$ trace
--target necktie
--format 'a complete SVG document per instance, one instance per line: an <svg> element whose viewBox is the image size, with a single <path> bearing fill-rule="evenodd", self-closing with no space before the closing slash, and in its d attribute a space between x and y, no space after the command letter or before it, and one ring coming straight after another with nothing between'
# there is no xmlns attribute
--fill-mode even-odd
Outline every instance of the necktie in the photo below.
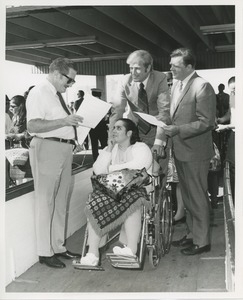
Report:
<svg viewBox="0 0 243 300"><path fill-rule="evenodd" d="M183 87L183 83L184 82L180 81L179 85L179 89L177 84L177 89L175 90L172 102L171 111L171 116L172 116L176 109L178 102L179 99L182 92Z"/></svg>
<svg viewBox="0 0 243 300"><path fill-rule="evenodd" d="M183 83L184 82L180 81L179 91L181 92L183 88Z"/></svg>
<svg viewBox="0 0 243 300"><path fill-rule="evenodd" d="M144 88L144 84L142 83L140 83L140 87L138 93L138 104L139 108L141 108L143 112L147 113L147 114L149 113L149 109L148 104L147 94Z"/></svg>
<svg viewBox="0 0 243 300"><path fill-rule="evenodd" d="M72 114L71 113L68 109L62 96L60 92L57 92L58 97L63 108L68 115ZM77 130L76 126L73 126L75 135L75 140L78 141L77 134Z"/></svg>
<svg viewBox="0 0 243 300"><path fill-rule="evenodd" d="M138 93L138 108L140 109L134 109L134 105L132 110L137 111L148 113L149 113L149 109L147 95L146 91L144 88L144 84L142 83L140 83ZM140 117L139 117L138 121L138 125L139 129L143 134L147 134L150 130L151 129L151 125L145 121Z"/></svg>

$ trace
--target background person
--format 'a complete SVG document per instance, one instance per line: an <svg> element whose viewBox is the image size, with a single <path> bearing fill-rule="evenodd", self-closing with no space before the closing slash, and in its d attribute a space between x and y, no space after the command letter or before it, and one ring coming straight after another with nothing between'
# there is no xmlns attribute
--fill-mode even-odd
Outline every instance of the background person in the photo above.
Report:
<svg viewBox="0 0 243 300"><path fill-rule="evenodd" d="M74 102L74 106L73 106L76 113L82 103L84 99L84 96L85 94L83 90L79 90L77 94L78 98L79 99ZM89 148L89 140L88 136L87 136L84 141L84 146L87 151Z"/></svg>
<svg viewBox="0 0 243 300"><path fill-rule="evenodd" d="M99 142L100 144L100 148L103 149L107 146L108 142L108 130L107 123L108 125L107 119L105 116L97 125L95 128L91 128L89 133L91 141L92 153L94 162L95 162L99 154ZM100 100L103 92L99 89L93 88L92 90L91 88L92 96L99 98Z"/></svg>
<svg viewBox="0 0 243 300"><path fill-rule="evenodd" d="M229 131L228 145L227 146L226 156L225 160L229 162L230 168L230 176L231 188L233 200L234 200L235 194L235 75L228 80L228 85L230 92L230 106L229 110L225 113L225 115L220 118L218 118L218 128L216 129L218 132Z"/></svg>
<svg viewBox="0 0 243 300"><path fill-rule="evenodd" d="M77 71L75 64L71 60L64 58L57 58L50 64L48 77L44 82L34 87L30 92L27 99L27 111L28 131L34 136L31 142L29 151L31 167L34 179L35 199L35 214L37 245L37 253L39 257L39 262L53 268L64 268L65 264L57 258L59 257L70 259L81 257L67 250L65 246L65 232L67 201L70 187L73 155L73 151L75 144L75 127L82 123L83 118L66 110L64 101L61 94L74 84ZM78 145L74 151L80 151L82 146Z"/></svg>
<svg viewBox="0 0 243 300"><path fill-rule="evenodd" d="M113 250L114 253L123 255L136 256L138 242L141 230L141 205L146 203L148 199L147 193L145 188L141 187L140 188L126 193L119 202L118 202L103 192L95 190L91 195L90 199L87 203L85 210L88 219L88 223L89 241L88 239L89 248L88 253L80 259L80 264L98 266L99 256L99 245L101 237L124 222L120 241L127 245L123 248L116 246ZM119 119L115 124L113 131L113 137L109 141L108 146L101 152L93 166L95 175L109 173L126 168L133 169L142 169L145 167L148 171L152 166L152 154L149 148L146 144L140 142L136 125L130 119Z"/></svg>
<svg viewBox="0 0 243 300"><path fill-rule="evenodd" d="M207 179L210 160L214 155L211 130L214 128L216 112L216 97L212 86L202 78L198 76L195 70L196 60L191 50L186 48L181 48L172 52L170 63L173 76L177 81L172 88L171 112L172 124L164 127L165 133L172 138L172 145L175 156L175 162L181 188L182 196L187 212L186 220L188 229L187 234L181 240L172 242L173 246L188 246L180 251L185 255L193 255L202 253L210 250L210 209L207 191Z"/></svg>
<svg viewBox="0 0 243 300"><path fill-rule="evenodd" d="M31 138L27 131L26 109L26 105L24 96L20 95L15 95L10 101L10 110L13 115L12 120L12 126L9 132L6 136L7 139L11 141L12 145L18 145L24 148L28 148L29 146L30 140Z"/></svg>

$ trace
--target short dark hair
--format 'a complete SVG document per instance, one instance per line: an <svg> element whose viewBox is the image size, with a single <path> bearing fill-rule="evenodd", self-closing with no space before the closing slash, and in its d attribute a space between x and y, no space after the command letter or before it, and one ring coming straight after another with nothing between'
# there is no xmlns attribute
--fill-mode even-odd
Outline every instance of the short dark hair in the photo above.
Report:
<svg viewBox="0 0 243 300"><path fill-rule="evenodd" d="M58 71L61 73L66 74L68 73L70 68L75 70L76 71L77 71L77 67L76 63L75 63L71 60L67 58L61 57L59 57L52 61L52 62L49 67L49 72L52 73L57 70Z"/></svg>
<svg viewBox="0 0 243 300"><path fill-rule="evenodd" d="M140 141L139 133L137 125L131 120L126 118L121 118L116 121L122 121L125 128L126 128L126 132L131 131L132 131L132 134L130 140L131 145L135 144L135 143Z"/></svg>
<svg viewBox="0 0 243 300"><path fill-rule="evenodd" d="M228 85L235 82L235 76L231 77L228 81Z"/></svg>
<svg viewBox="0 0 243 300"><path fill-rule="evenodd" d="M84 92L83 90L79 90L78 93L81 94L79 95L83 97L85 93Z"/></svg>
<svg viewBox="0 0 243 300"><path fill-rule="evenodd" d="M183 58L183 62L185 66L191 64L194 69L196 65L196 60L195 56L192 51L191 49L187 48L178 48L171 53L170 57L176 57L181 56Z"/></svg>

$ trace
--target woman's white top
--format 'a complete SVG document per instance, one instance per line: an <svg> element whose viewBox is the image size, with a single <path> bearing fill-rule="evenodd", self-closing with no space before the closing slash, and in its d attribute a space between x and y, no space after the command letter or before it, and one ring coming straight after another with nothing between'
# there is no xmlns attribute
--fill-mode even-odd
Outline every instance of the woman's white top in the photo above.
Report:
<svg viewBox="0 0 243 300"><path fill-rule="evenodd" d="M117 170L126 169L124 168L133 169L141 169L145 168L150 174L152 167L152 154L150 148L144 143L140 142L136 142L136 143L130 146L124 151L120 150L116 143L111 153L107 151L107 147L102 150L93 166L94 173L97 175L100 174L105 174L110 173Z"/></svg>

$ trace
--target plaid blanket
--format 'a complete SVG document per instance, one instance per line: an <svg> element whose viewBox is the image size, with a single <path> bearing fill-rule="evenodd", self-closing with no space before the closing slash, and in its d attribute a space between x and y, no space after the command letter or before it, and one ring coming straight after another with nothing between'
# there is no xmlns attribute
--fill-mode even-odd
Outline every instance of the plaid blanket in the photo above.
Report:
<svg viewBox="0 0 243 300"><path fill-rule="evenodd" d="M89 221L98 235L102 236L118 226L124 222L126 218L138 209L143 205L149 206L149 198L145 188L142 187L137 190L132 190L125 194L119 202L118 202L111 197L105 194L104 192L96 190L90 196L85 209L85 213Z"/></svg>

